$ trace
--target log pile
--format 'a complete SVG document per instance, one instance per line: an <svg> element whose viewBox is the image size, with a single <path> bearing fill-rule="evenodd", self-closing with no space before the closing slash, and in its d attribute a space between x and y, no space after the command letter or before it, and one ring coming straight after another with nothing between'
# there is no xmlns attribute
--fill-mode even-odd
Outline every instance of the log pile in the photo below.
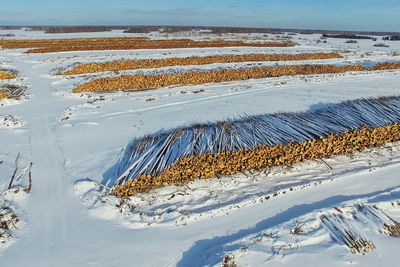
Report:
<svg viewBox="0 0 400 267"><path fill-rule="evenodd" d="M400 222L388 215L381 209L379 208L375 205L366 205L361 203L357 203L359 204L356 204L357 211L360 211L367 218L372 218L375 224L380 228L379 232L384 234L387 235L395 237L400 237Z"/></svg>
<svg viewBox="0 0 400 267"><path fill-rule="evenodd" d="M64 72L57 73L56 75L73 75L91 73L110 71L115 71L150 68L156 68L170 66L201 65L216 63L250 62L255 61L283 61L306 60L313 60L324 59L339 58L343 57L339 53L335 53L319 53L297 54L257 54L235 55L214 56L200 57L173 58L157 59L131 60L116 61L100 63L79 64L72 69Z"/></svg>
<svg viewBox="0 0 400 267"><path fill-rule="evenodd" d="M146 37L120 37L116 38L86 38L64 39L21 40L0 40L0 46L6 49L13 49L30 48L26 53L44 53L55 52L78 51L107 50L123 50L146 49L160 49L183 48L195 48L218 47L283 47L294 46L295 44L289 41L263 42L254 42L232 41L219 40L211 41L196 41L189 39L175 39L151 40Z"/></svg>
<svg viewBox="0 0 400 267"><path fill-rule="evenodd" d="M116 38L81 38L59 39L28 39L24 40L12 39L8 39L0 40L0 46L5 49L30 49L52 47L52 48L64 46L68 47L87 46L103 46L110 45L113 43L117 44L120 43L122 44L131 42L140 41L145 41L150 39L146 37L118 37Z"/></svg>
<svg viewBox="0 0 400 267"><path fill-rule="evenodd" d="M372 251L375 247L374 243L366 238L359 230L359 229L354 226L350 220L346 218L343 214L335 214L325 215L325 214L320 217L322 222L328 229L330 233L334 240L342 243L348 247L352 253L365 255L364 254Z"/></svg>
<svg viewBox="0 0 400 267"><path fill-rule="evenodd" d="M229 174L253 168L263 168L287 163L292 164L298 161L291 159L297 155L302 155L299 161L345 153L353 153L352 149L361 150L365 147L378 146L386 142L395 142L399 137L397 124L400 120L400 97L393 96L367 99L357 99L328 105L320 109L294 113L280 113L246 116L236 119L198 124L162 131L140 138L131 141L120 159L113 168L115 175L104 182L106 186L122 186L128 183L143 183L147 186L151 185L156 186L168 184L169 180L156 180L168 170L174 170L176 164L182 164L189 160L188 166L180 166L186 171L178 170L180 177L184 177L183 181L189 180L186 170L194 177L206 178L216 174ZM269 162L254 163L260 153ZM356 137L366 140L364 144L356 146ZM330 144L327 152L317 152L324 148L324 143ZM337 145L347 140L351 140L337 148ZM197 173L193 171L196 165L200 166ZM304 156L309 154L310 148L313 156ZM333 146L338 152L331 152ZM231 159L235 160L235 164L229 163ZM213 169L215 164L219 166L217 170ZM351 149L344 152L338 148L345 149ZM293 153L291 157L287 149ZM253 163L249 163L246 159L250 159ZM169 177L176 177L171 173ZM139 182L142 178L146 182ZM285 158L276 158L283 155ZM378 131L384 129L383 133Z"/></svg>
<svg viewBox="0 0 400 267"><path fill-rule="evenodd" d="M141 176L133 180L129 180L125 183L117 186L112 190L111 194L121 197L134 195L139 192L144 192L156 187L168 185L182 185L199 178L202 179L215 177L218 175L230 175L249 170L260 170L267 167L284 165L288 165L309 160L331 157L337 155L346 155L361 151L367 148L378 147L390 142L400 141L400 125L397 123L393 123L386 126L374 128L365 127L359 130L348 131L338 134L331 134L325 138L315 139L302 142L291 142L286 145L264 146L258 146L251 149L243 149L236 151L205 154L192 156L183 158L173 163L170 167L157 176L149 174Z"/></svg>
<svg viewBox="0 0 400 267"><path fill-rule="evenodd" d="M2 90L0 90L0 100L4 99L9 97L9 94L6 92Z"/></svg>
<svg viewBox="0 0 400 267"><path fill-rule="evenodd" d="M14 79L16 78L13 74L6 72L0 71L0 80L7 79Z"/></svg>
<svg viewBox="0 0 400 267"><path fill-rule="evenodd" d="M396 221L394 221L394 223L389 225L389 224L384 225L385 229L389 234L391 236L396 237L400 237L400 223Z"/></svg>
<svg viewBox="0 0 400 267"><path fill-rule="evenodd" d="M395 69L399 69L400 67L400 62L385 62L376 65L368 69L373 71L376 70L384 70Z"/></svg>
<svg viewBox="0 0 400 267"><path fill-rule="evenodd" d="M97 79L80 85L73 89L73 93L88 92L98 92L122 90L136 90L154 88L158 88L175 85L195 85L209 83L216 83L232 81L272 77L300 75L323 74L343 73L353 71L362 71L366 69L360 65L345 65L341 66L327 65L294 65L292 66L266 67L245 69L223 70L218 70L202 72L189 72L174 74L150 75L128 75L116 77L109 77Z"/></svg>

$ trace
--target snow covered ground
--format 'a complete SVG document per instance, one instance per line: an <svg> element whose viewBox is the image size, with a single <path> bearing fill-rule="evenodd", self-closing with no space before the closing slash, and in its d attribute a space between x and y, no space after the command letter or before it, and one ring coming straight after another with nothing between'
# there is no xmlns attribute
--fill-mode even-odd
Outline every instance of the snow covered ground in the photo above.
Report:
<svg viewBox="0 0 400 267"><path fill-rule="evenodd" d="M239 116L282 111L301 111L351 99L399 94L400 70L271 78L192 86L174 87L138 92L120 92L105 94L72 94L75 85L93 77L118 75L122 73L143 73L148 74L256 66L260 63L214 64L202 66L187 66L63 77L52 74L80 63L125 59L155 58L257 53L294 53L339 51L343 55L342 59L320 60L311 64L373 64L378 62L400 60L391 54L400 51L400 42L385 42L390 48L374 47L375 41L359 39L357 44L347 44L344 39L327 39L326 43L318 42L320 35L298 35L292 37L301 45L288 48L237 48L70 52L41 54L23 54L24 50L0 50L0 68L18 70L18 78L13 81L0 81L0 85L13 84L27 87L24 98L0 100L0 205L11 208L20 221L9 232L11 236L0 247L1 266L205 266L221 265L227 255L239 266L275 265L280 266L337 266L351 263L360 266L396 266L399 239L379 233L381 225L357 209L358 204L375 205L385 214L400 221L400 184L398 176L400 169L400 144L390 144L380 149L373 149L354 155L304 163L290 167L275 167L260 173L250 173L193 182L183 187L170 186L125 199L106 195L104 182L129 140L164 129ZM320 217L339 213L340 209L351 224L376 247L364 255L352 254L349 248L337 240ZM57 38L109 36L132 36L119 32L51 35L38 32L12 31L16 38ZM23 189L29 185L29 165L32 161L32 190L27 194ZM15 170L18 156L18 179L8 190L10 180ZM306 62L278 62L278 64L301 64ZM245 35L227 35L230 39L241 38ZM275 62L263 62L262 65L275 65ZM187 37L186 33L169 37ZM162 33L151 38L165 38ZM301 226L300 234L292 232ZM204 34L193 39L205 38Z"/></svg>

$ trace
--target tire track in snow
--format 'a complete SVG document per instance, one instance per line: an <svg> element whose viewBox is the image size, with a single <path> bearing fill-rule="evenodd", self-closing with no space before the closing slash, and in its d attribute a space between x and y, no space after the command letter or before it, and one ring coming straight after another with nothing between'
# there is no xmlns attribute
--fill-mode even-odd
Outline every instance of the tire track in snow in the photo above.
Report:
<svg viewBox="0 0 400 267"><path fill-rule="evenodd" d="M25 237L27 245L34 250L24 252L31 254L39 253L44 257L50 257L60 243L66 243L68 240L67 216L65 207L66 189L66 180L63 163L64 159L58 147L56 138L52 124L53 119L55 113L53 109L50 83L46 79L38 78L43 71L40 67L33 62L23 61L14 56L14 61L18 69L26 78L26 83L30 85L33 96L20 111L22 116L27 122L30 134L33 166L32 172L33 178L33 186L26 210L29 220L29 230L30 234Z"/></svg>

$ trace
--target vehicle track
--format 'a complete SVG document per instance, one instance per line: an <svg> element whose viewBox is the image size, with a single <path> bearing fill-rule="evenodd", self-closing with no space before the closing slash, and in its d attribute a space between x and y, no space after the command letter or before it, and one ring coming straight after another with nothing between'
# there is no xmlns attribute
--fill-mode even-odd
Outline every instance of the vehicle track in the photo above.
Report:
<svg viewBox="0 0 400 267"><path fill-rule="evenodd" d="M14 56L13 61L20 72L25 78L25 83L31 87L33 95L27 103L20 116L26 120L30 135L31 153L33 164L32 172L33 180L33 189L26 210L29 220L29 230L30 234L24 238L26 243L30 244L36 251L26 251L26 253L40 253L45 257L49 257L57 249L59 245L68 242L68 210L65 203L67 196L65 171L64 168L64 159L59 149L54 131L54 115L57 111L51 103L53 101L51 91L52 89L47 79L36 79L45 71L42 66L37 65L33 62L29 61L24 61Z"/></svg>

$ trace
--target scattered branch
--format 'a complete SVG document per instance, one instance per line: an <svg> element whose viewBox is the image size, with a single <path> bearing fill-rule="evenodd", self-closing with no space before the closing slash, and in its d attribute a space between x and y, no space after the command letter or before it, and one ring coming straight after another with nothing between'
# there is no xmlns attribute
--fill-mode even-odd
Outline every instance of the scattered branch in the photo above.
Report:
<svg viewBox="0 0 400 267"><path fill-rule="evenodd" d="M234 256L232 255L229 255L225 256L223 261L222 263L222 267L236 267L238 266L235 262Z"/></svg>
<svg viewBox="0 0 400 267"><path fill-rule="evenodd" d="M289 232L293 235L301 235L305 233L307 231L304 228L304 227L308 221L308 220L302 223L297 223L297 225Z"/></svg>
<svg viewBox="0 0 400 267"><path fill-rule="evenodd" d="M321 158L320 160L331 170L333 169L325 160Z"/></svg>
<svg viewBox="0 0 400 267"><path fill-rule="evenodd" d="M15 178L18 171L18 164L20 156L20 153L18 153L18 154L15 161L15 168L9 184L8 189L11 189L12 186Z"/></svg>
<svg viewBox="0 0 400 267"><path fill-rule="evenodd" d="M32 185L32 167L33 163L31 161L29 168L29 172L28 177L29 179L29 183L28 187L23 190L27 193L29 193L31 191Z"/></svg>

